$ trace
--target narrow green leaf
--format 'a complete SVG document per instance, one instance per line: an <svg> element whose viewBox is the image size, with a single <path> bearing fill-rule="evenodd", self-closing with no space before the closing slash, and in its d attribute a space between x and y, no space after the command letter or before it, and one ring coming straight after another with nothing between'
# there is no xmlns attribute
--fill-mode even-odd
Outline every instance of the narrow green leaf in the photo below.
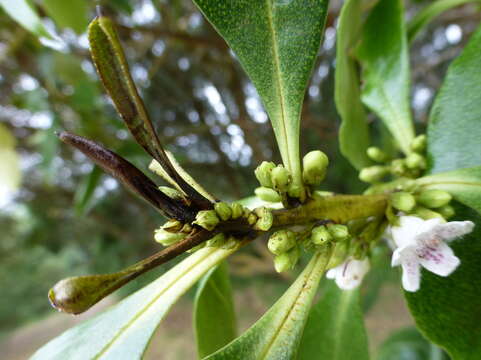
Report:
<svg viewBox="0 0 481 360"><path fill-rule="evenodd" d="M295 358L312 301L318 287L318 284L330 257L330 251L325 251L316 254L296 280L286 292L257 322L238 338L206 359L212 360L229 359L256 360L260 359L267 360L286 360Z"/></svg>
<svg viewBox="0 0 481 360"><path fill-rule="evenodd" d="M470 207L476 210L481 214L481 166L478 167L466 168L448 172L435 174L418 179L416 182L426 188L438 189L448 191L457 200Z"/></svg>
<svg viewBox="0 0 481 360"><path fill-rule="evenodd" d="M100 16L92 21L88 29L88 36L93 60L103 84L119 113L136 141L155 159L160 163L162 167L187 195L189 199L200 209L207 209L212 207L212 203L196 191L185 179L181 177L172 164L161 144L145 106L132 79L127 61L113 23L108 17Z"/></svg>
<svg viewBox="0 0 481 360"><path fill-rule="evenodd" d="M397 331L390 335L381 345L377 355L376 360L399 360L403 359L410 360L447 360L449 359L443 351L425 339L415 327L408 327Z"/></svg>
<svg viewBox="0 0 481 360"><path fill-rule="evenodd" d="M471 2L480 2L480 0L437 0L428 5L419 12L416 15L408 24L408 28L407 33L409 42L412 42L423 28L427 25L435 18L444 12L452 8Z"/></svg>
<svg viewBox="0 0 481 360"><path fill-rule="evenodd" d="M101 177L102 173L99 167L95 167L90 173L86 175L77 188L74 198L74 205L75 211L77 216L82 216L86 214L90 209L92 204L92 197Z"/></svg>
<svg viewBox="0 0 481 360"><path fill-rule="evenodd" d="M223 262L214 269L210 270L201 281L196 295L194 309L194 325L196 337L198 357L202 358L213 353L224 346L236 337L236 319L227 263Z"/></svg>
<svg viewBox="0 0 481 360"><path fill-rule="evenodd" d="M450 244L454 252L461 259L461 264L455 272L447 277L440 277L423 269L421 287L417 292L411 293L405 292L406 299L417 326L426 337L448 351L453 360L479 360L481 352L481 279L479 275L481 271L481 217L468 208L459 205L456 209L456 220L472 220L476 225L474 232Z"/></svg>
<svg viewBox="0 0 481 360"><path fill-rule="evenodd" d="M388 128L401 149L406 154L410 152L410 144L414 136L414 129L411 116L409 96L410 90L410 76L407 39L404 18L404 11L403 0L380 0L371 12L364 26L361 41L357 54L362 66L362 78L364 85L362 92L362 101L373 111L378 115Z"/></svg>
<svg viewBox="0 0 481 360"><path fill-rule="evenodd" d="M51 360L59 359L82 360L98 359L127 360L141 359L153 333L172 305L201 277L210 269L237 249L226 250L215 248L206 248L198 251L184 260L158 279L125 299L101 314L65 332L45 345L33 355L32 360L46 359Z"/></svg>
<svg viewBox="0 0 481 360"><path fill-rule="evenodd" d="M322 360L326 359L333 360L369 360L367 336L364 326L359 294L359 290L346 291L340 290L334 282L330 281L326 286L326 291L322 296L321 300L311 310L301 342L298 359L301 360Z"/></svg>
<svg viewBox="0 0 481 360"><path fill-rule="evenodd" d="M224 0L193 0L207 18L224 38L235 53L257 89L271 120L284 164L291 171L295 183L301 184L301 171L299 153L299 133L301 108L307 83L318 51L327 12L328 0L259 0L255 1L247 0L228 1Z"/></svg>
<svg viewBox="0 0 481 360"><path fill-rule="evenodd" d="M370 162L366 154L366 151L370 144L369 132L366 115L361 99L360 81L356 62L352 55L353 50L359 37L359 33L361 30L362 6L362 2L358 0L347 0L344 4L340 14L337 35L336 65L335 74L335 100L337 111L339 112L342 122L339 132L340 149L342 153L351 163L355 168L360 169L367 166Z"/></svg>
<svg viewBox="0 0 481 360"><path fill-rule="evenodd" d="M60 28L72 28L77 34L81 34L87 30L88 22L87 13L88 15L88 2L84 0L71 0L67 1L63 0L43 0L42 4L46 12L57 24Z"/></svg>
<svg viewBox="0 0 481 360"><path fill-rule="evenodd" d="M26 29L35 35L39 37L45 37L52 40L51 36L45 28L34 8L29 0L0 0L0 6L4 9L6 13Z"/></svg>
<svg viewBox="0 0 481 360"><path fill-rule="evenodd" d="M481 128L480 124L481 114L481 74L479 70L481 65L481 26L473 35L459 57L450 65L444 82L435 100L430 116L430 120L428 128L428 153L430 161L431 173L436 173L481 165Z"/></svg>

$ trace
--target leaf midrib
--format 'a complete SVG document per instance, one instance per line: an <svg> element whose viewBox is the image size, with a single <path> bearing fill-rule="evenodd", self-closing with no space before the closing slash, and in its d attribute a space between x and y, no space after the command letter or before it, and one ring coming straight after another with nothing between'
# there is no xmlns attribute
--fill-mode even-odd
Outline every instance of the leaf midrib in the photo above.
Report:
<svg viewBox="0 0 481 360"><path fill-rule="evenodd" d="M289 170L293 171L292 165L290 159L290 151L289 140L287 134L287 128L286 123L287 119L287 115L285 111L284 94L284 90L281 83L281 71L279 57L279 52L277 42L277 35L273 23L272 4L272 0L265 0L267 5L268 25L271 34L272 40L272 53L275 71L274 74L275 80L275 84L278 89L279 102L281 113L281 127L283 134L285 146L286 154L286 159L282 159L287 162L286 166ZM281 154L282 156L282 149Z"/></svg>
<svg viewBox="0 0 481 360"><path fill-rule="evenodd" d="M285 325L299 300L299 298L305 294L306 285L310 280L312 275L316 270L318 264L317 263L322 255L320 253L316 255L318 257L313 265L313 267L309 273L306 277L306 279L303 284L301 289L293 302L291 307L282 320L281 324L276 331L265 348L265 349L258 359L261 360L266 358L277 338L279 334L285 326ZM329 262L327 261L324 263L326 264Z"/></svg>

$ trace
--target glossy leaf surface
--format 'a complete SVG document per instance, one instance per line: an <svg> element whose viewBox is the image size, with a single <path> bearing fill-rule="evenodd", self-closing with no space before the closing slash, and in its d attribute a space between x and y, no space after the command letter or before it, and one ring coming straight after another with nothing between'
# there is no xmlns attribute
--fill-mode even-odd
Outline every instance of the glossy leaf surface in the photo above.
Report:
<svg viewBox="0 0 481 360"><path fill-rule="evenodd" d="M481 114L481 85L481 74L479 70L481 65L481 28L477 29L458 58L453 61L449 68L443 84L435 100L430 116L428 131L428 154L432 173L436 173L481 165L481 128L480 124Z"/></svg>
<svg viewBox="0 0 481 360"><path fill-rule="evenodd" d="M404 153L410 153L410 143L415 135L411 116L409 96L410 90L410 76L406 30L404 22L404 8L402 0L380 0L369 15L363 28L362 39L357 54L362 66L362 79L364 83L362 91L362 99L365 104L380 117Z"/></svg>
<svg viewBox="0 0 481 360"><path fill-rule="evenodd" d="M214 269L210 270L201 281L196 295L194 309L194 326L196 337L198 358L202 358L213 353L224 346L236 337L236 319L227 263L223 262Z"/></svg>
<svg viewBox="0 0 481 360"><path fill-rule="evenodd" d="M51 39L50 35L45 28L34 8L29 0L0 0L0 5L5 11L5 12L26 29L35 35L41 37L45 37Z"/></svg>
<svg viewBox="0 0 481 360"><path fill-rule="evenodd" d="M313 256L310 262L296 280L281 298L251 327L243 334L225 347L205 359L211 360L230 359L255 360L259 359L268 360L286 360L295 358L302 334L303 329L308 316L312 301L317 289L319 281L324 271L328 261L328 254L322 253Z"/></svg>
<svg viewBox="0 0 481 360"><path fill-rule="evenodd" d="M193 0L233 50L257 89L271 120L284 164L293 174L295 183L301 183L301 174L299 154L299 133L301 108L307 83L319 48L327 10L328 0L265 0L261 1L241 0L234 1L220 0Z"/></svg>
<svg viewBox="0 0 481 360"><path fill-rule="evenodd" d="M341 152L351 163L355 168L360 169L369 165L370 161L366 155L366 151L370 144L368 124L365 111L361 99L360 80L356 62L353 56L353 51L357 42L362 25L361 21L362 17L362 2L357 0L349 0L344 3L340 14L337 35L336 65L335 72L335 100L337 111L339 112L342 122L339 132L339 139Z"/></svg>
<svg viewBox="0 0 481 360"><path fill-rule="evenodd" d="M298 359L301 360L320 360L324 359L335 360L369 360L367 337L364 325L358 290L348 291L340 290L332 280L326 286L325 293L321 294L321 299L311 310L301 342Z"/></svg>

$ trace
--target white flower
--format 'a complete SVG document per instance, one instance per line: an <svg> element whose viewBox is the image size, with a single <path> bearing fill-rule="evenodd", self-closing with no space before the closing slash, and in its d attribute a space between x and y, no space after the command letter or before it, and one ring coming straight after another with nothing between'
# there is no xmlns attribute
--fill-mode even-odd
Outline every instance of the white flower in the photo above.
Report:
<svg viewBox="0 0 481 360"><path fill-rule="evenodd" d="M359 286L363 278L368 271L370 267L369 260L366 258L362 260L356 260L350 256L345 262L336 267L331 269L325 274L328 279L334 279L339 288L346 290L351 290Z"/></svg>
<svg viewBox="0 0 481 360"><path fill-rule="evenodd" d="M396 226L390 227L391 236L396 248L392 257L392 266L396 266L401 265L403 270L402 279L403 288L407 291L414 292L418 290L420 286L420 266L440 276L445 277L449 275L459 266L460 262L459 258L455 256L452 250L446 243L454 239L471 232L475 226L472 221L463 221L445 222L441 219L437 218L426 220L413 216L400 216L400 226Z"/></svg>

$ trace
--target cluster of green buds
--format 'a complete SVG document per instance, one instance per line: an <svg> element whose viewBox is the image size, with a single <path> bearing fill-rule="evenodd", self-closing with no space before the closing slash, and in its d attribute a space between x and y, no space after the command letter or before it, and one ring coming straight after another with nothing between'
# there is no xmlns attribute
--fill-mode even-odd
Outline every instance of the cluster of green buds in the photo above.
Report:
<svg viewBox="0 0 481 360"><path fill-rule="evenodd" d="M316 246L323 246L331 242L343 242L349 239L350 236L348 227L344 225L340 224L329 224L327 225L323 225L317 226L312 229L310 238L310 242Z"/></svg>
<svg viewBox="0 0 481 360"><path fill-rule="evenodd" d="M169 220L159 228L154 231L154 237L155 241L165 246L169 246L174 244L185 238L192 230L192 226L189 224L184 224L177 220L173 219Z"/></svg>
<svg viewBox="0 0 481 360"><path fill-rule="evenodd" d="M411 193L404 191L395 192L390 195L390 205L395 209L407 214L410 214L418 216L424 219L437 218L442 218L446 220L454 216L455 212L453 207L449 204L453 197L448 192L437 189L428 189L426 190L421 190L415 193Z"/></svg>
<svg viewBox="0 0 481 360"><path fill-rule="evenodd" d="M272 162L263 161L255 170L255 175L261 186L255 190L256 196L262 200L269 202L281 202L287 195L292 198L301 198L303 194L302 188L298 185L292 182L292 177L289 171L282 165L276 165ZM314 187L319 186L324 179L326 174L326 170L329 162L328 157L321 151L312 151L306 154L303 159L303 171L302 175L304 184L310 187Z"/></svg>
<svg viewBox="0 0 481 360"><path fill-rule="evenodd" d="M418 135L411 143L410 148L411 152L404 158L392 159L378 147L369 147L367 150L367 154L369 158L379 164L362 169L359 175L360 180L369 183L377 183L382 181L386 176L391 175L394 177L415 178L419 177L427 165L424 153L425 153L427 140L425 135Z"/></svg>
<svg viewBox="0 0 481 360"><path fill-rule="evenodd" d="M268 250L275 255L274 260L274 265L277 272L283 272L293 268L298 262L300 255L300 248L297 239L297 234L290 230L285 229L274 232L270 237L268 243Z"/></svg>
<svg viewBox="0 0 481 360"><path fill-rule="evenodd" d="M203 210L198 212L194 221L193 224L197 225L207 230L211 231L215 229L217 225L221 222L243 218L253 229L263 231L268 231L271 227L273 223L273 215L271 210L265 207L260 207L252 211L238 203L228 204L224 202L216 202L213 210Z"/></svg>

